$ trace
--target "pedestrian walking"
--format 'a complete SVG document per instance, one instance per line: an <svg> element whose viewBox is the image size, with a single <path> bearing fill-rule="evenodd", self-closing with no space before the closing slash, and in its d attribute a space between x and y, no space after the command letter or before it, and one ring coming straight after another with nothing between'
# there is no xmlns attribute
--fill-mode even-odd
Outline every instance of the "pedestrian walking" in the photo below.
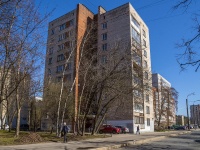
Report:
<svg viewBox="0 0 200 150"><path fill-rule="evenodd" d="M63 127L61 133L63 135L64 139L64 143L68 142L67 141L67 134L69 130L68 125L67 127L66 122L64 122Z"/></svg>
<svg viewBox="0 0 200 150"><path fill-rule="evenodd" d="M138 124L137 128L136 135L137 133L140 134L140 128Z"/></svg>

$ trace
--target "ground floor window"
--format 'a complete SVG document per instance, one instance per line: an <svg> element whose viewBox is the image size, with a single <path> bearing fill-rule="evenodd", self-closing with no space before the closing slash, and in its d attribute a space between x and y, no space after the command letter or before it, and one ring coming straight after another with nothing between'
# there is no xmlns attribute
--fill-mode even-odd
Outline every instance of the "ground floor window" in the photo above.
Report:
<svg viewBox="0 0 200 150"><path fill-rule="evenodd" d="M144 117L135 116L135 124L144 124Z"/></svg>
<svg viewBox="0 0 200 150"><path fill-rule="evenodd" d="M150 118L147 118L147 126L150 126Z"/></svg>

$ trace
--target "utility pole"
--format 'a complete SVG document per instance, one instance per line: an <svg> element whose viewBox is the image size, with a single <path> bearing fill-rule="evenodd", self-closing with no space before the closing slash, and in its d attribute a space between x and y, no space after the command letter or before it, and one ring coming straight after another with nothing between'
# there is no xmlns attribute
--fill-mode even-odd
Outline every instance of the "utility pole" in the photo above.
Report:
<svg viewBox="0 0 200 150"><path fill-rule="evenodd" d="M188 124L188 130L190 130L189 119L188 106L188 97L195 94L193 93L195 92L188 94L186 100L186 104L187 112Z"/></svg>
<svg viewBox="0 0 200 150"><path fill-rule="evenodd" d="M187 115L188 121L187 119L188 123L188 130L190 130L189 122L189 118L188 107L188 99L186 99L186 105L187 111Z"/></svg>

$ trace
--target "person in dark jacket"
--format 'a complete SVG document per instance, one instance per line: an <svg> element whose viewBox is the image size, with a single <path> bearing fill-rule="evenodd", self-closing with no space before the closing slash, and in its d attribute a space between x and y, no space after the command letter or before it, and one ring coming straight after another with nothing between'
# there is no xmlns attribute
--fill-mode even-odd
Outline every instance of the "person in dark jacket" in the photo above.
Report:
<svg viewBox="0 0 200 150"><path fill-rule="evenodd" d="M67 127L66 122L64 122L63 127L61 132L63 133L64 141L65 144L67 141L67 134L69 130L68 125Z"/></svg>
<svg viewBox="0 0 200 150"><path fill-rule="evenodd" d="M138 124L137 128L136 135L137 133L140 134L140 128Z"/></svg>

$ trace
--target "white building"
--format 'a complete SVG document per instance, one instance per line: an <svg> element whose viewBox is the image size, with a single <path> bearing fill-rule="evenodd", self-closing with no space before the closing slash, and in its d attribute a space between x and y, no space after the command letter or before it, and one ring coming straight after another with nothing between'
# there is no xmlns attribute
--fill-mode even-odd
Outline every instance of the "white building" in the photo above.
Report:
<svg viewBox="0 0 200 150"><path fill-rule="evenodd" d="M127 53L128 56L130 56L130 60L127 65L128 68L132 74L127 86L134 88L132 95L131 93L130 98L124 100L126 104L121 108L117 108L113 107L106 119L106 123L117 125L123 125L128 126L131 132L135 132L138 125L139 125L142 132L149 131L154 131L154 122L153 101L151 88L150 88L152 84L151 79L151 63L150 54L149 35L149 31L147 26L130 3L127 3L123 5L108 11L106 11L103 7L99 7L98 18L98 46L99 62L103 64L109 60L110 54L113 48L118 44L119 46L119 54ZM141 85L142 88L135 89L136 85ZM143 87L146 86L146 88Z"/></svg>
<svg viewBox="0 0 200 150"><path fill-rule="evenodd" d="M155 73L156 74L152 74L152 82L154 89L153 88L154 102L155 122L155 125L167 127L166 126L172 125L176 123L176 116L175 101L172 96L171 89L171 83L159 74Z"/></svg>

